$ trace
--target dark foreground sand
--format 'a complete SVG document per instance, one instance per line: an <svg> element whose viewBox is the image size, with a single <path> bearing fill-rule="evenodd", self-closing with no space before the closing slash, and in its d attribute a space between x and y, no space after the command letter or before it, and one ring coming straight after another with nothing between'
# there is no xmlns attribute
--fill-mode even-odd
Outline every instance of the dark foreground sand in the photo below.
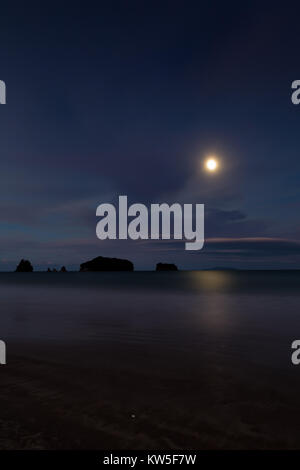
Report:
<svg viewBox="0 0 300 470"><path fill-rule="evenodd" d="M49 343L45 344L11 344L7 365L0 368L0 395L1 407L0 430L0 449L157 449L199 449L300 448L300 402L299 397L300 371L293 367L279 372L266 367L259 367L234 360L230 355L202 355L201 359L172 351L160 355L159 347L155 352L145 347L122 347L108 344L91 348L82 344L65 346Z"/></svg>

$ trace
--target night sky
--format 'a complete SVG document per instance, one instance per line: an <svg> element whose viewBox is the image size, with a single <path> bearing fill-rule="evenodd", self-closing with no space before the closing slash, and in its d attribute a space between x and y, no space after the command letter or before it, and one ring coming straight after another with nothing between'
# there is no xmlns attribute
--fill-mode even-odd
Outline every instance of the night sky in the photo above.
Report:
<svg viewBox="0 0 300 470"><path fill-rule="evenodd" d="M85 2L16 2L11 6L1 4L0 21L0 77L7 85L7 104L0 106L0 150L1 154L0 193L0 271L13 270L20 258L29 258L36 269L65 265L70 269L77 269L80 263L99 255L130 258L138 269L152 269L158 261L175 262L182 269L225 267L250 268L300 268L300 187L300 107L291 103L291 82L300 78L298 8L295 4L260 2L203 2L129 1ZM96 207L103 202L115 202L121 194L127 195L130 203L176 202L205 203L205 247L199 252L186 252L182 243L155 241L101 241L96 238ZM222 162L222 169L212 176L202 171L202 160L210 153L216 154Z"/></svg>

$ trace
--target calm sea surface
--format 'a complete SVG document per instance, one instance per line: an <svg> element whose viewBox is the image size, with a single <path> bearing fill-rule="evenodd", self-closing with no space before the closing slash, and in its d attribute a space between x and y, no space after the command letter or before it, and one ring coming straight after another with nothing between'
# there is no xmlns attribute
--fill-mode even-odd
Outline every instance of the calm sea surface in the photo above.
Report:
<svg viewBox="0 0 300 470"><path fill-rule="evenodd" d="M20 340L24 343L46 341L50 344L61 343L83 343L96 346L107 343L139 348L159 348L164 351L198 355L202 353L218 353L228 357L236 356L243 360L268 364L275 367L290 366L291 342L300 337L300 272L274 271L197 271L191 272L159 273L151 272L116 273L0 273L0 338L6 341Z"/></svg>
<svg viewBox="0 0 300 470"><path fill-rule="evenodd" d="M300 448L300 368L291 363L291 343L300 337L300 272L203 271L199 272L65 273L0 273L0 338L7 342L7 364L0 367L0 448L75 449L79 448L128 449Z"/></svg>

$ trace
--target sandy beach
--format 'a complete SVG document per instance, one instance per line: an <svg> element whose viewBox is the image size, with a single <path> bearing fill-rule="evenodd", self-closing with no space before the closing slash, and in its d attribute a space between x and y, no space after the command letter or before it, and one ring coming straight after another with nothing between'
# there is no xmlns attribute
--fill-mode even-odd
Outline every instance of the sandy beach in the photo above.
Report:
<svg viewBox="0 0 300 470"><path fill-rule="evenodd" d="M217 366L211 356L211 363L201 368L191 363L189 368L176 362L163 361L158 354L136 356L134 351L122 351L107 359L108 351L97 351L101 356L101 366L63 364L54 358L49 349L42 345L31 350L26 348L25 357L17 354L10 357L9 365L1 370L1 398L0 444L2 449L184 449L300 448L299 425L300 408L298 397L299 377L283 375L267 370L252 368L243 369L243 365L238 363L229 367L221 363ZM61 355L78 358L78 352L60 350ZM24 353L24 348L17 345L13 349ZM91 361L96 351L89 351Z"/></svg>

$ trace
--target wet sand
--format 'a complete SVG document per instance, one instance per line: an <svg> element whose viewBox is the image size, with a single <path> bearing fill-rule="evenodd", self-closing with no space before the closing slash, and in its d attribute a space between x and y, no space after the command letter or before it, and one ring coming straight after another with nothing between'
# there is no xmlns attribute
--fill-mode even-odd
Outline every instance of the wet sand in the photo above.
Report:
<svg viewBox="0 0 300 470"><path fill-rule="evenodd" d="M85 348L84 353L75 347L37 345L33 348L23 345L13 344L8 365L1 367L1 381L0 398L1 402L0 443L1 449L247 449L255 448L271 449L300 447L300 410L299 397L300 373L294 370L281 374L269 368L244 367L244 363L225 356L221 357L209 355L202 357L201 365L197 360L172 354L168 356L142 348L114 348L113 354L110 348Z"/></svg>

